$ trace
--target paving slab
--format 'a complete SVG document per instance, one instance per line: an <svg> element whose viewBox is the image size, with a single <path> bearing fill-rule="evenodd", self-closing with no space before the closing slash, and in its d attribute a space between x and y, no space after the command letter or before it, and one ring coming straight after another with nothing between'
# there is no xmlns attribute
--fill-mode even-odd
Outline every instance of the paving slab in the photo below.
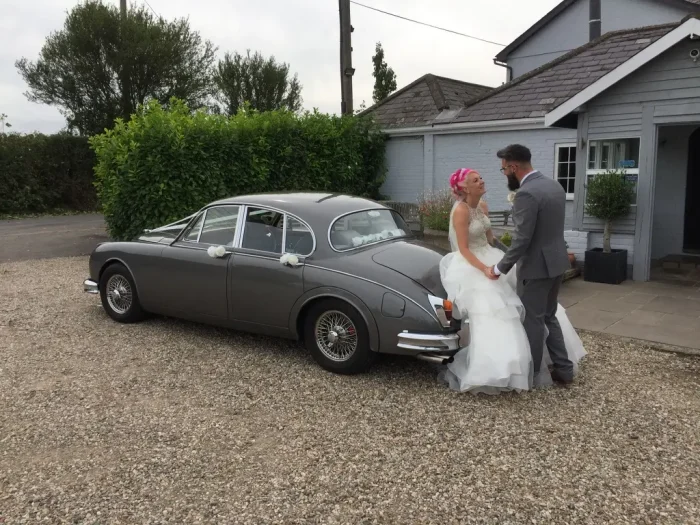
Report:
<svg viewBox="0 0 700 525"><path fill-rule="evenodd" d="M560 294L560 303L564 306L571 321L575 328L664 344L700 350L700 288L684 283L626 281L619 285L606 285L599 283L589 283L580 278L564 282Z"/></svg>

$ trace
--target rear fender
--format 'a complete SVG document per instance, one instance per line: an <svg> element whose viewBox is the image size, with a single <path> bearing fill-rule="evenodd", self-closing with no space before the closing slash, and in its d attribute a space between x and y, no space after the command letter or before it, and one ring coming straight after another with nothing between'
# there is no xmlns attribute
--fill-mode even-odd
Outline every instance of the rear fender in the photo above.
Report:
<svg viewBox="0 0 700 525"><path fill-rule="evenodd" d="M289 323L290 331L295 338L299 339L303 329L300 330L300 326L303 321L303 316L312 303L319 299L330 298L338 299L348 303L356 309L363 318L368 329L370 349L376 352L379 350L379 331L374 317L367 306L360 298L353 294L342 289L331 287L319 287L308 291L300 297L294 305L290 313L290 321Z"/></svg>

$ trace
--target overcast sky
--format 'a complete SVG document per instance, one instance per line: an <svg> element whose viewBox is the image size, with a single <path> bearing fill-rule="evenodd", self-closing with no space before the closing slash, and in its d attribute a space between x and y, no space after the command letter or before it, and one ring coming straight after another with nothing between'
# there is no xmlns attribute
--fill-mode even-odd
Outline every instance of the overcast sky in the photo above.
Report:
<svg viewBox="0 0 700 525"><path fill-rule="evenodd" d="M266 56L274 55L278 61L287 62L299 76L305 108L337 113L340 109L338 0L147 0L151 7L160 15L168 19L189 17L191 27L218 46L220 57L227 51L258 50ZM364 101L367 106L371 105L373 83L371 58L377 41L382 41L388 64L395 70L399 88L428 73L496 87L505 80L505 69L494 65L493 58L501 47L426 27L385 15L353 4L351 18L355 30L352 35L355 109ZM66 122L56 108L29 102L24 95L26 85L14 66L15 59L25 57L35 61L48 33L62 28L65 14L81 0L0 0L0 113L6 113L14 131L52 133L61 129ZM557 4L559 0L357 0L363 4L435 25L507 45ZM120 0L102 0L118 6Z"/></svg>

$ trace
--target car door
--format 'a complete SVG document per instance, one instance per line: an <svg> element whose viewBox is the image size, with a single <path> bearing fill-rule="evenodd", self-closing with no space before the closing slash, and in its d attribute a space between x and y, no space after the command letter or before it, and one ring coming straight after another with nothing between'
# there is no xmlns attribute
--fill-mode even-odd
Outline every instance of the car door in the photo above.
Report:
<svg viewBox="0 0 700 525"><path fill-rule="evenodd" d="M315 245L312 232L303 222L280 211L251 206L246 208L240 240L236 249L230 276L232 304L232 317L236 322L261 326L268 326L284 330L288 329L290 312L296 301L303 293L303 257L311 254ZM300 264L294 267L284 265L279 261L283 253L296 253L299 257Z"/></svg>
<svg viewBox="0 0 700 525"><path fill-rule="evenodd" d="M173 244L166 247L161 254L162 282L159 287L161 291L161 300L167 310L177 312L178 316L202 321L221 322L229 320L229 302L228 277L232 260L232 250L237 226L240 207L236 205L219 205L204 210ZM225 247L225 254L212 257L208 252L209 247Z"/></svg>

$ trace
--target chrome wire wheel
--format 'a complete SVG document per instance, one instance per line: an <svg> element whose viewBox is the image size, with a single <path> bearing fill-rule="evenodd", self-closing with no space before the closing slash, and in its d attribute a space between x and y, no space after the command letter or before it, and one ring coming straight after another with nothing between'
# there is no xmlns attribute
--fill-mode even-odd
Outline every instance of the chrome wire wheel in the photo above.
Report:
<svg viewBox="0 0 700 525"><path fill-rule="evenodd" d="M356 327L350 318L345 314L336 310L324 312L316 321L314 332L317 346L326 357L331 360L337 362L341 362L349 360L357 349L358 341L358 337Z"/></svg>
<svg viewBox="0 0 700 525"><path fill-rule="evenodd" d="M115 313L122 315L126 314L132 306L133 298L132 289L130 283L124 276L117 274L111 276L107 282L106 289L106 297L109 305Z"/></svg>

